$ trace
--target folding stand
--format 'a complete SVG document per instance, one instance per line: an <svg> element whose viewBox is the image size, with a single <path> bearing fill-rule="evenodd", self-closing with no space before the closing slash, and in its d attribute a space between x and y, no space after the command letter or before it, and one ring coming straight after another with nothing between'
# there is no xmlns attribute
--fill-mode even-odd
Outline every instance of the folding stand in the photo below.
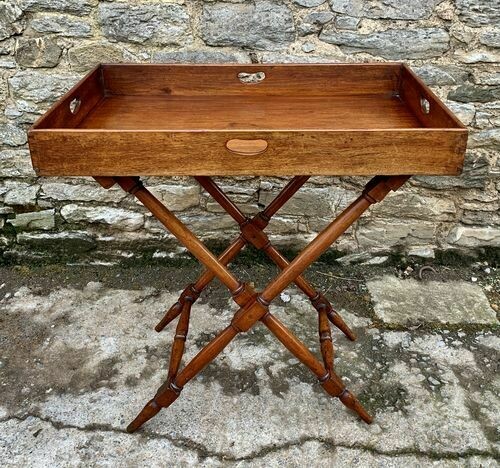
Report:
<svg viewBox="0 0 500 468"><path fill-rule="evenodd" d="M106 189L117 183L126 191L134 195L208 270L194 283L187 286L177 301L169 310L156 327L160 332L166 325L179 316L171 354L167 379L135 419L127 427L127 432L134 432L163 408L170 406L178 397L184 385L196 375L221 352L238 333L246 332L258 321L263 323L291 353L314 373L327 393L340 399L343 404L355 412L368 424L373 420L353 394L347 390L340 377L334 372L333 365L334 352L328 319L341 330L350 340L356 337L323 295L312 287L301 275L332 243L354 223L371 204L381 201L392 190L396 190L408 180L410 176L376 176L368 183L360 196L320 233L292 262L288 262L285 258L270 242L264 230L271 218L296 192L308 180L307 176L295 176L268 207L251 219L246 218L238 208L210 178L200 176L195 178L200 184L240 226L241 234L217 259L189 229L145 188L138 177L94 177ZM188 329L192 304L215 276L230 290L233 299L240 307L229 324L179 372ZM318 313L318 326L323 363L319 362L309 349L282 323L269 310L270 303L293 281L307 296ZM250 284L239 281L226 267L247 243L261 250L283 271L259 293Z"/></svg>

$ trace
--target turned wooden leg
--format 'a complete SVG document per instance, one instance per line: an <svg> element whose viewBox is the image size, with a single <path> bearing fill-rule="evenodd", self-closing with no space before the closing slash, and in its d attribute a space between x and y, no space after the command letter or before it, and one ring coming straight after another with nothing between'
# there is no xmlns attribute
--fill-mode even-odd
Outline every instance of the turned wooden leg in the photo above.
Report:
<svg viewBox="0 0 500 468"><path fill-rule="evenodd" d="M319 292L310 285L302 276L298 276L295 280L295 284L306 294L314 308L319 312L321 310L325 310L328 318L339 330L343 332L346 337L352 341L356 341L356 335L348 326L337 312L333 308L328 300ZM282 256L281 253L270 244L270 245L263 249L266 253L280 269L284 270L289 264L285 257Z"/></svg>
<svg viewBox="0 0 500 468"><path fill-rule="evenodd" d="M326 370L331 373L333 372L334 360L334 350L330 326L327 315L325 310L321 309L318 313L318 329L321 353Z"/></svg>
<svg viewBox="0 0 500 468"><path fill-rule="evenodd" d="M185 344L189 327L189 323L191 307L191 302L186 302L183 306L176 329L174 339L172 346L167 381L172 381L176 376L180 366L185 347Z"/></svg>
<svg viewBox="0 0 500 468"><path fill-rule="evenodd" d="M361 404L357 398L348 390L344 389L338 397L343 404L350 409L358 414L362 420L368 424L370 424L373 422L373 418L365 409Z"/></svg>
<svg viewBox="0 0 500 468"><path fill-rule="evenodd" d="M159 332L167 325L181 314L187 304L190 310L192 305L198 298L201 291L197 289L196 284L189 284L181 294L177 302L173 304L171 308L167 312L160 322L156 325L155 330Z"/></svg>

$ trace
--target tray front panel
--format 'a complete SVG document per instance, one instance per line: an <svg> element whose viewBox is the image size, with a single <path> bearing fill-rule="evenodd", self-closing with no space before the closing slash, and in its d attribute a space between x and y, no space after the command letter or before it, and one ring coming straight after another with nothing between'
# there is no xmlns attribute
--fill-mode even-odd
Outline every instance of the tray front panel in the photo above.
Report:
<svg viewBox="0 0 500 468"><path fill-rule="evenodd" d="M467 135L465 131L457 130L405 130L306 132L213 132L107 131L34 132L31 136L32 156L35 169L39 175L77 175L100 176L137 175L370 175L424 174L429 175L456 175L461 171ZM230 148L245 148L239 152L231 152Z"/></svg>

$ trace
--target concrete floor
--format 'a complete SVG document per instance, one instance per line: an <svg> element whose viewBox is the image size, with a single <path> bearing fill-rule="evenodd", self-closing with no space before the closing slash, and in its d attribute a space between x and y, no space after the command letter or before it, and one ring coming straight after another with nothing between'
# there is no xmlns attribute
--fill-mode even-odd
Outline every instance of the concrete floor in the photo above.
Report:
<svg viewBox="0 0 500 468"><path fill-rule="evenodd" d="M260 325L231 343L217 360L186 386L178 400L132 436L123 430L165 378L173 326L158 334L152 329L167 307L175 301L184 283L195 277L188 265L140 268L135 270L106 267L61 266L0 268L0 460L2 466L64 467L69 466L263 466L357 466L364 467L437 466L498 467L499 387L498 369L500 346L498 334L498 271L480 264L465 269L439 268L421 281L413 268L391 267L336 268L319 264L311 275L358 334L358 340L352 344L335 329L336 368L348 386L376 417L369 427L319 387L310 373ZM228 322L235 309L220 286L203 295L194 307L186 352L189 359ZM318 351L316 314L305 297L292 288L271 308L314 352ZM275 272L269 265L235 267L241 277L266 282Z"/></svg>

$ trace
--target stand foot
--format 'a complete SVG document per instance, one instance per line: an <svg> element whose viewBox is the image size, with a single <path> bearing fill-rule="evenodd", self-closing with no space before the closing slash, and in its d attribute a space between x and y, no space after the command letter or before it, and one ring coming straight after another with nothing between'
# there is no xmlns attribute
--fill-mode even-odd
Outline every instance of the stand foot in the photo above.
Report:
<svg viewBox="0 0 500 468"><path fill-rule="evenodd" d="M370 424L373 422L373 418L365 409L354 395L348 390L344 389L342 393L338 397L343 404L353 411L357 413L362 420L368 424Z"/></svg>
<svg viewBox="0 0 500 468"><path fill-rule="evenodd" d="M168 408L178 397L181 391L174 391L172 388L173 383L166 382L166 384L162 385L153 399L148 402L139 414L127 427L127 432L132 433L138 429L145 423L156 415L163 408Z"/></svg>
<svg viewBox="0 0 500 468"><path fill-rule="evenodd" d="M155 327L155 332L160 332L172 321L181 313L182 309L182 304L179 302L174 303L171 307L160 321Z"/></svg>
<svg viewBox="0 0 500 468"><path fill-rule="evenodd" d="M133 433L138 429L146 422L153 417L162 409L154 399L148 402L143 409L139 414L127 427L126 431L129 433Z"/></svg>
<svg viewBox="0 0 500 468"><path fill-rule="evenodd" d="M331 323L337 327L350 341L354 341L357 339L356 335L344 321L340 315L330 306L330 310L327 312L327 316Z"/></svg>

